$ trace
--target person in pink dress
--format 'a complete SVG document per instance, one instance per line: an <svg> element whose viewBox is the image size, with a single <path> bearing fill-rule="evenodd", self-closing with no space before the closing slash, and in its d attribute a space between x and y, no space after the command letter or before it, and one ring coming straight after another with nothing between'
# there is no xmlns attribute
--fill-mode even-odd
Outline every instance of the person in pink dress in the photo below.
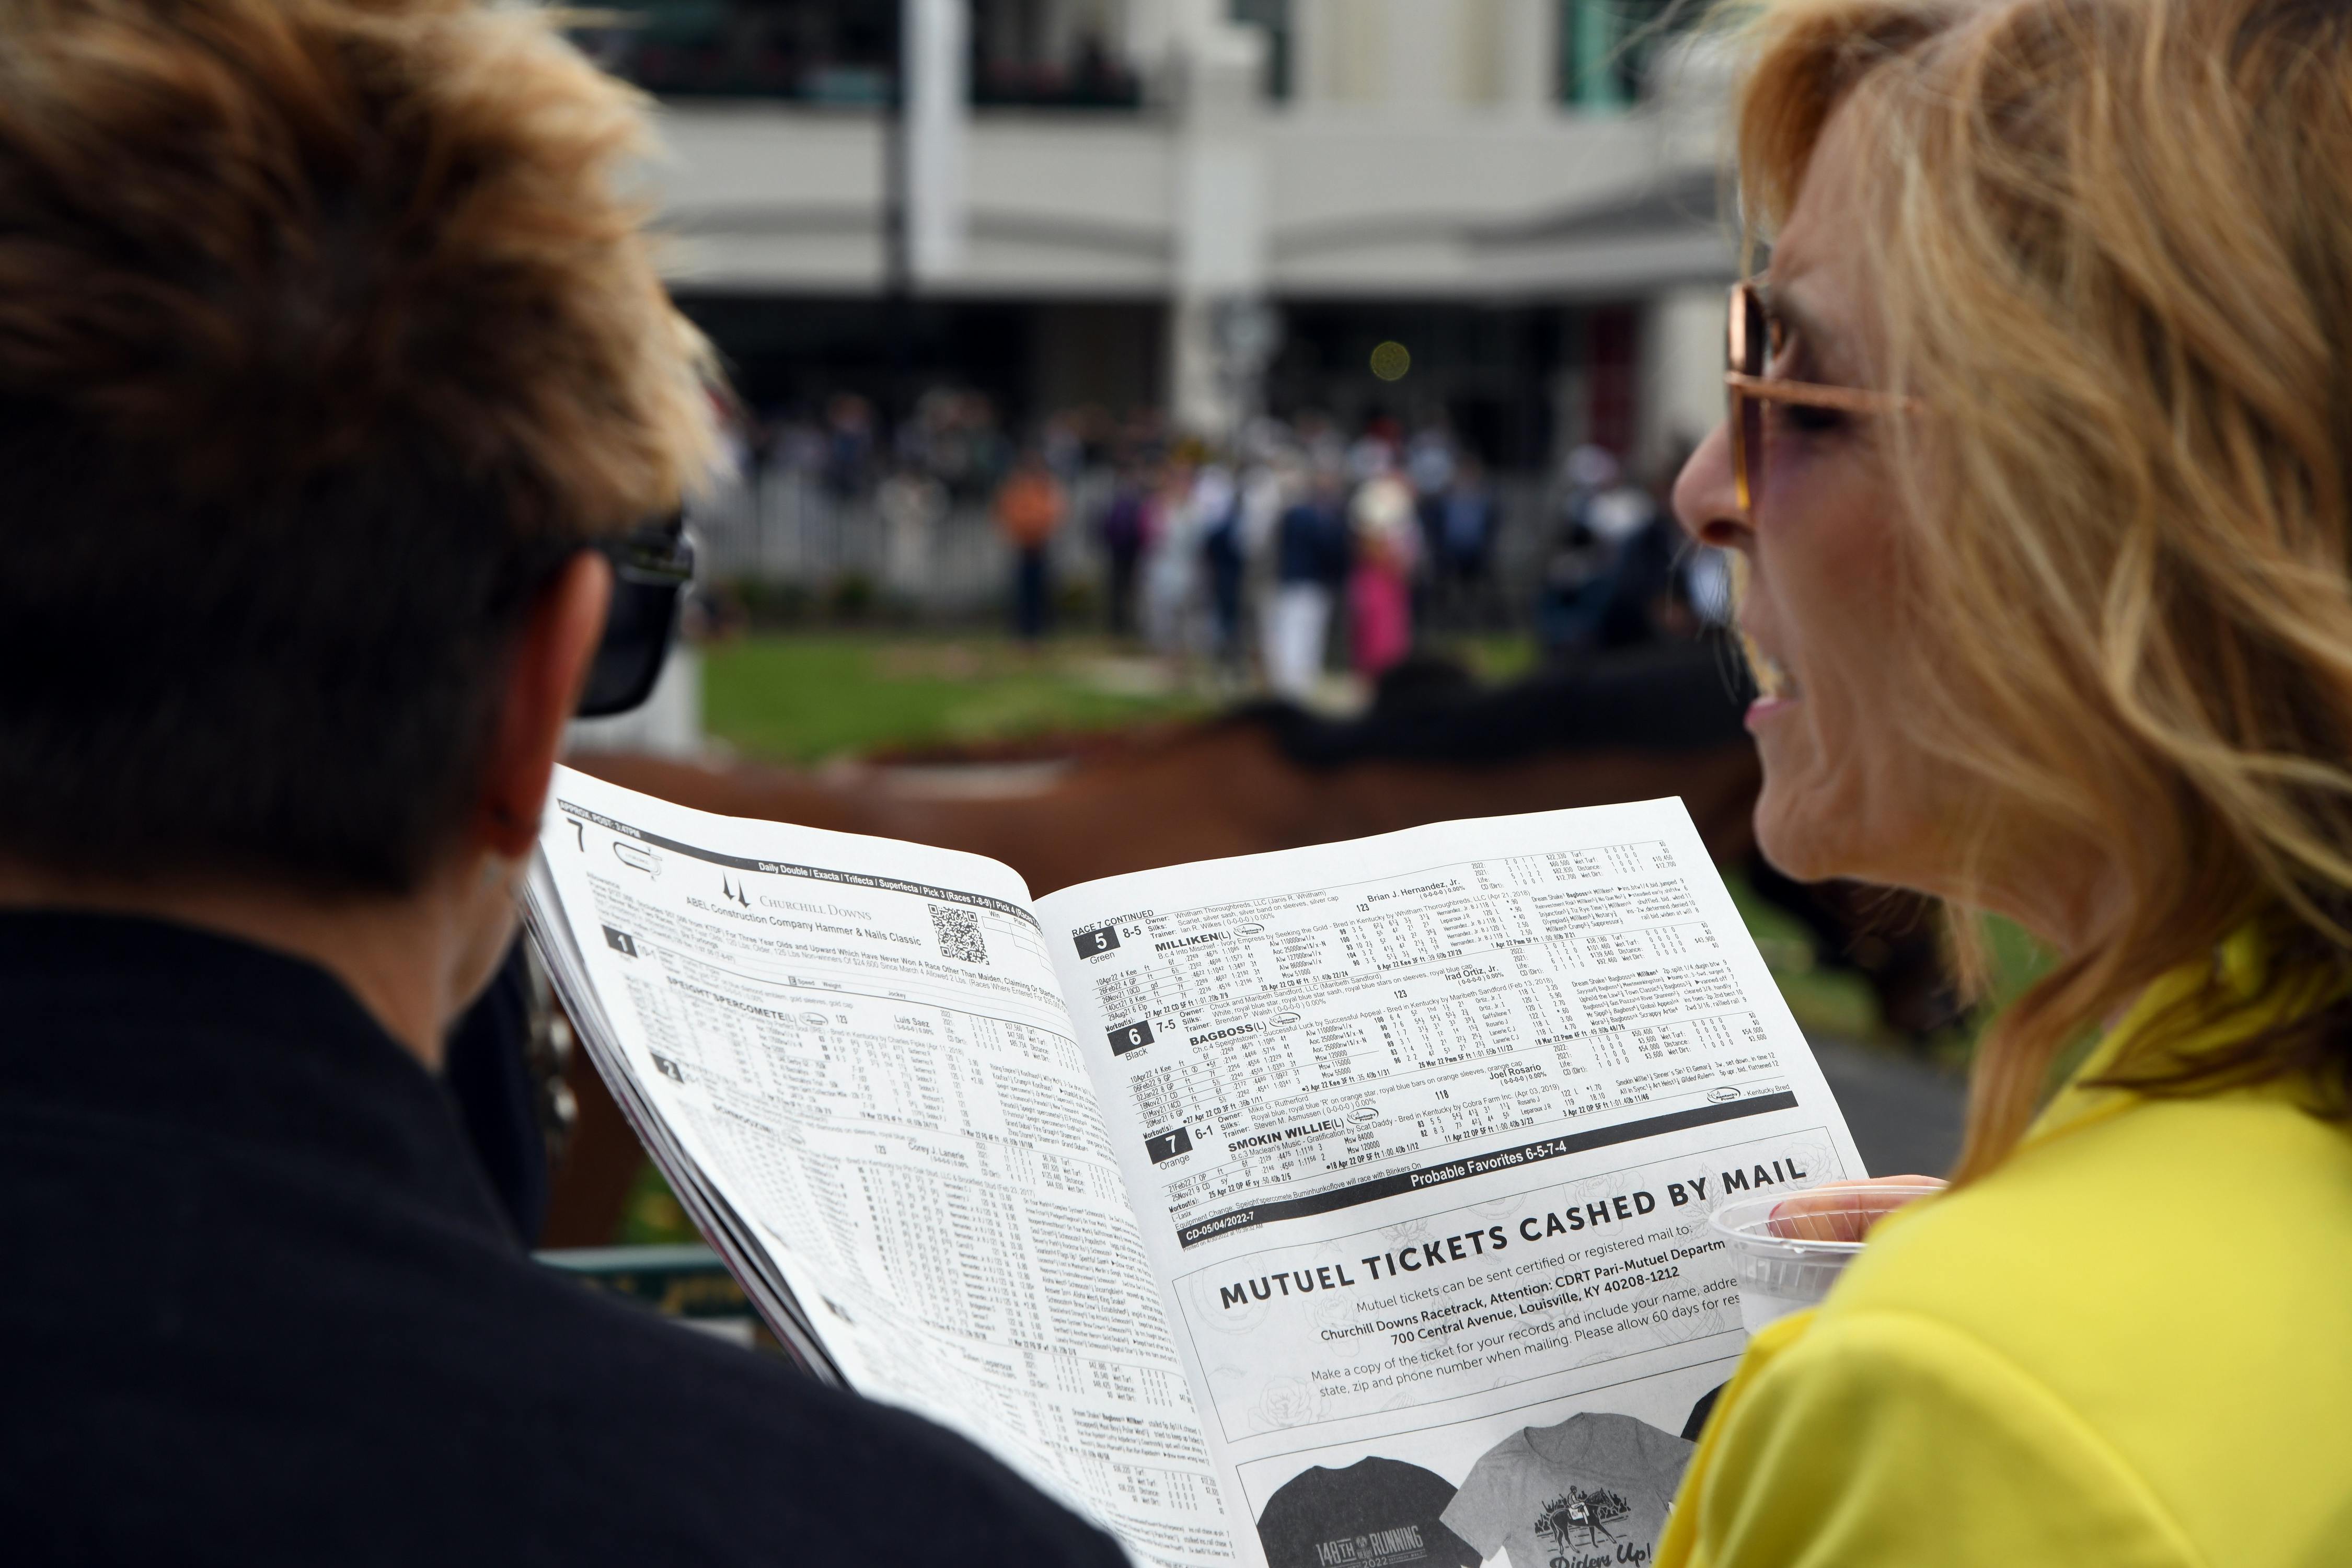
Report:
<svg viewBox="0 0 2352 1568"><path fill-rule="evenodd" d="M1406 485L1392 474L1381 474L1363 483L1349 508L1356 543L1348 588L1353 668L1367 679L1374 679L1408 656L1412 639L1411 591L1419 555L1412 493Z"/></svg>

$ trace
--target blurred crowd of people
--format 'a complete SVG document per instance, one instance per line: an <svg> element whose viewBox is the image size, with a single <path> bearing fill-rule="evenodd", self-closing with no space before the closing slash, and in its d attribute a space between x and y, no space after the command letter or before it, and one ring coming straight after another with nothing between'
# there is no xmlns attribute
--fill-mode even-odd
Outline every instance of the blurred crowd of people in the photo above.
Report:
<svg viewBox="0 0 2352 1568"><path fill-rule="evenodd" d="M888 440L866 399L836 395L816 419L770 423L753 458L803 471L842 502L871 496L879 522L892 537L925 538L908 520L939 520L954 505L985 505L1014 560L1010 601L1015 634L1034 643L1055 628L1056 560L1088 562L1104 626L1166 656L1204 662L1239 679L1255 668L1276 695L1306 700L1335 668L1372 681L1407 659L1428 632L1480 633L1532 625L1547 654L1558 659L1692 634L1728 614L1728 575L1715 552L1690 549L1664 502L1676 463L1636 483L1605 448L1578 447L1543 493L1540 547L1504 552L1505 500L1482 460L1441 423L1410 431L1384 416L1350 431L1319 414L1254 420L1226 448L1170 434L1149 414L1117 422L1094 410L1057 414L1016 443L983 394L943 388L926 393Z"/></svg>

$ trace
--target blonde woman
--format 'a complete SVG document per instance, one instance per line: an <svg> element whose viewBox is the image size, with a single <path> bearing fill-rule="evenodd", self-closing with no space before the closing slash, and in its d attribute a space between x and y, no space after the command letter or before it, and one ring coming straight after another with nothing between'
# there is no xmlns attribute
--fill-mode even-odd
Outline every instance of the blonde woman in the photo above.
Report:
<svg viewBox="0 0 2352 1568"><path fill-rule="evenodd" d="M2352 7L2310 0L1769 0L1748 21L1752 61L1738 114L1743 205L1770 259L1734 300L1729 419L1692 458L1675 500L1687 527L1743 561L1742 623L1764 691L1748 716L1766 767L1759 835L1783 869L1913 888L2022 921L2062 956L1983 1045L1955 1188L1891 1216L1824 1307L1759 1334L1702 1437L1660 1555L1669 1564L2284 1564L2352 1562Z"/></svg>

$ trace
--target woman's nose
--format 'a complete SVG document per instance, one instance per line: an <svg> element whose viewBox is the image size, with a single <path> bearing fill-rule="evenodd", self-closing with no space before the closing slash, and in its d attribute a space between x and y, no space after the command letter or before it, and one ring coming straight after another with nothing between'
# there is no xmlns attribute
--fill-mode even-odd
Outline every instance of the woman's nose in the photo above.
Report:
<svg viewBox="0 0 2352 1568"><path fill-rule="evenodd" d="M1719 548L1742 549L1749 542L1751 529L1738 505L1730 458L1727 426L1719 422L1686 461L1675 485L1672 499L1674 511L1685 529L1700 543Z"/></svg>

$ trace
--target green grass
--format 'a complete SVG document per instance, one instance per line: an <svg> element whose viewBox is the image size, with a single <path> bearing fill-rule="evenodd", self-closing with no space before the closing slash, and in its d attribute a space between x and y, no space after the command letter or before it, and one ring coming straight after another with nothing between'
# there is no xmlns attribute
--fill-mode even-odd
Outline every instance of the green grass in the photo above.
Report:
<svg viewBox="0 0 2352 1568"><path fill-rule="evenodd" d="M1864 1041L1884 1032L1876 997L1866 980L1854 971L1822 968L1813 935L1797 918L1759 899L1738 869L1726 871L1726 883L1742 919L1798 1024L1809 1033Z"/></svg>
<svg viewBox="0 0 2352 1568"><path fill-rule="evenodd" d="M1726 872L1727 884L1740 914L1798 1023L1808 1032L1859 1041L1895 1041L1884 1026L1875 998L1867 982L1855 971L1823 969L1812 935L1796 918L1758 899L1738 871ZM1980 918L1990 968L1990 994L1958 1023L1932 1038L1911 1045L1950 1068L1965 1067L1990 1022L2051 966L2050 952L2015 923L1989 914Z"/></svg>
<svg viewBox="0 0 2352 1568"><path fill-rule="evenodd" d="M611 1244L617 1246L655 1246L690 1243L703 1239L656 1165L648 1157L635 1178L624 1207L619 1228Z"/></svg>
<svg viewBox="0 0 2352 1568"><path fill-rule="evenodd" d="M1161 680L1150 661L1115 656L1103 645L1082 642L1053 643L1034 657L1000 638L885 638L834 634L749 636L709 647L704 652L705 729L747 756L788 762L808 762L884 748L1003 740L1050 731L1104 728L1203 711L1203 700Z"/></svg>
<svg viewBox="0 0 2352 1568"><path fill-rule="evenodd" d="M1431 649L1459 660L1483 681L1502 682L1533 673L1541 659L1541 651L1533 636L1522 633L1444 634L1433 634L1429 640Z"/></svg>
<svg viewBox="0 0 2352 1568"><path fill-rule="evenodd" d="M1960 1041L1941 1043L1947 1054L1964 1060L1972 1056L1977 1044L1996 1016L2053 965L2054 954L2021 927L2000 917L1981 916L1980 929L1990 962L1989 995L1972 1014ZM2092 1030L2059 1054L2052 1065L2050 1086L2053 1089L2070 1076L2096 1042L2099 1031Z"/></svg>
<svg viewBox="0 0 2352 1568"><path fill-rule="evenodd" d="M1982 928L1990 961L1991 977L1988 1011L1996 1011L2006 1005L2053 967L2053 954L2021 927L2000 917L1983 916Z"/></svg>

